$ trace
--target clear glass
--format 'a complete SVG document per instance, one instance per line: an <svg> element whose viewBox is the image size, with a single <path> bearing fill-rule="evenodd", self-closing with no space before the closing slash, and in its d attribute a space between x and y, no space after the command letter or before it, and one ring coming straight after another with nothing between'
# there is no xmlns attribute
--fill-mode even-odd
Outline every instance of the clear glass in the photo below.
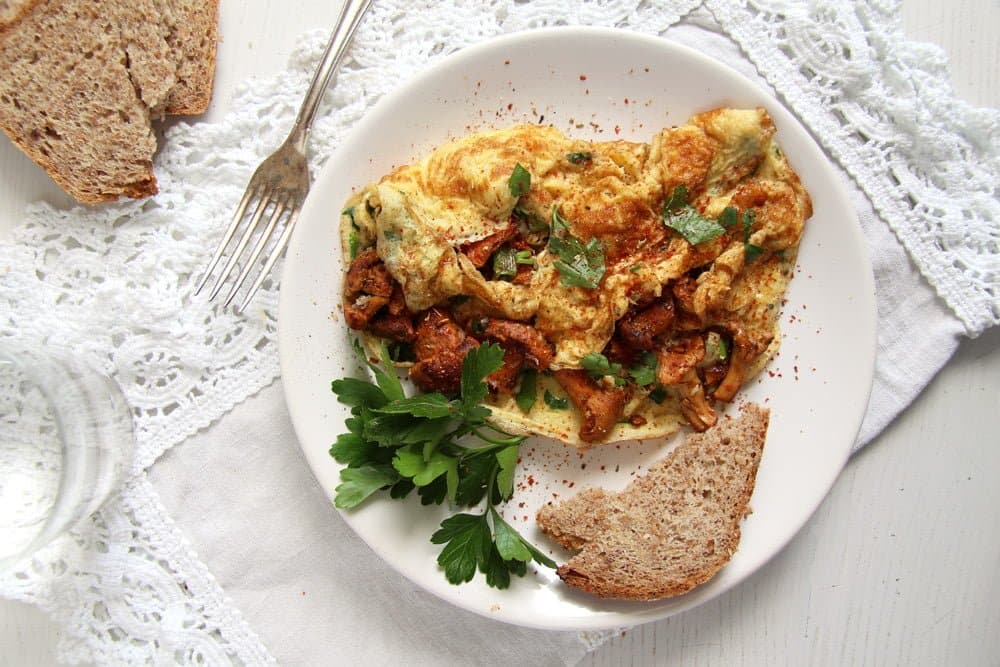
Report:
<svg viewBox="0 0 1000 667"><path fill-rule="evenodd" d="M134 436L131 412L119 386L111 379L69 354L47 350L39 343L0 339L0 572L10 568L98 510L109 497L120 488L134 455Z"/></svg>

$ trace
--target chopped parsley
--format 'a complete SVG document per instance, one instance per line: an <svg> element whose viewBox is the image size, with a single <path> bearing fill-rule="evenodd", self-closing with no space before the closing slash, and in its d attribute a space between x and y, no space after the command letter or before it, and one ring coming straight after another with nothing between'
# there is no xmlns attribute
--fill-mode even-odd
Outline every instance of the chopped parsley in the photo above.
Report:
<svg viewBox="0 0 1000 667"><path fill-rule="evenodd" d="M566 286L596 289L605 272L605 262L604 247L598 239L592 237L586 244L569 232L569 223L558 213L558 207L553 207L551 230L548 245L557 258L553 264L561 275L561 283Z"/></svg>
<svg viewBox="0 0 1000 667"><path fill-rule="evenodd" d="M534 405L537 399L537 371L531 368L526 368L522 374L519 388L515 398L516 403L521 410L526 413L530 412Z"/></svg>
<svg viewBox="0 0 1000 667"><path fill-rule="evenodd" d="M728 229L736 225L739 220L738 210L732 206L727 206L717 220L722 226Z"/></svg>
<svg viewBox="0 0 1000 667"><path fill-rule="evenodd" d="M593 158L592 152L571 152L566 155L566 159L573 164L578 165L591 162Z"/></svg>
<svg viewBox="0 0 1000 667"><path fill-rule="evenodd" d="M341 214L349 217L352 229L349 235L349 247L350 259L355 259L360 251L360 242L357 233L360 229L356 222L354 214L355 210L355 206L351 206L342 210Z"/></svg>
<svg viewBox="0 0 1000 667"><path fill-rule="evenodd" d="M522 250L515 253L515 260L516 264L521 265L537 266L537 262L530 250Z"/></svg>
<svg viewBox="0 0 1000 667"><path fill-rule="evenodd" d="M530 189L531 177L530 172L519 163L517 163L508 181L508 185L510 192L513 197L518 198L527 193Z"/></svg>
<svg viewBox="0 0 1000 667"><path fill-rule="evenodd" d="M765 251L762 247L749 242L752 227L756 219L756 213L753 209L749 209L743 212L742 220L745 258L745 263L749 264L759 257Z"/></svg>
<svg viewBox="0 0 1000 667"><path fill-rule="evenodd" d="M500 280L509 280L514 278L517 274L517 268L516 251L512 248L508 246L503 246L494 253L492 266L494 278Z"/></svg>
<svg viewBox="0 0 1000 667"><path fill-rule="evenodd" d="M592 378L596 380L600 380L605 376L611 376L617 386L621 386L626 383L626 379L621 376L622 368L621 364L610 362L606 356L600 353L590 352L583 356L580 361L581 367L585 369Z"/></svg>
<svg viewBox="0 0 1000 667"><path fill-rule="evenodd" d="M695 245L712 240L724 234L726 230L724 226L717 221L705 217L694 208L688 201L689 194L686 186L680 185L675 187L668 199L664 202L661 213L664 224L682 235L690 244Z"/></svg>
<svg viewBox="0 0 1000 667"><path fill-rule="evenodd" d="M764 248L749 242L750 231L755 219L756 213L753 209L748 209L740 216L737 208L728 205L716 220L705 217L688 203L689 192L685 186L679 184L662 206L662 216L664 224L679 233L690 243L694 245L712 240L724 234L729 229L735 226L738 222L742 223L745 255L745 262L749 264L764 252Z"/></svg>
<svg viewBox="0 0 1000 667"><path fill-rule="evenodd" d="M543 399L546 405L553 409L563 410L568 408L568 398L560 398L553 395L547 388L543 394Z"/></svg>
<svg viewBox="0 0 1000 667"><path fill-rule="evenodd" d="M340 508L354 508L380 490L388 490L391 498L402 498L415 488L423 504L440 504L446 500L457 505L474 507L485 500L486 506L481 514L461 513L445 519L430 539L435 544L444 545L437 560L449 582L456 584L471 581L477 570L485 575L488 586L508 588L511 575L524 576L530 560L554 569L555 563L528 542L503 519L495 504L508 501L514 492L514 473L523 436L510 435L487 421L491 410L481 404L489 392L484 379L503 364L503 350L493 343L470 349L463 361L460 395L450 398L438 392L406 396L383 345L381 366L365 361L374 375L375 383L351 377L333 381L330 386L340 401L351 407L351 417L345 421L348 432L338 436L329 453L346 467L340 472L340 483L335 490L335 505ZM480 441L475 447L465 446L462 441L473 436ZM355 340L355 348L363 359L365 354Z"/></svg>
<svg viewBox="0 0 1000 667"><path fill-rule="evenodd" d="M637 386L647 386L655 383L658 364L657 357L655 353L647 351L643 353L638 363L627 371Z"/></svg>

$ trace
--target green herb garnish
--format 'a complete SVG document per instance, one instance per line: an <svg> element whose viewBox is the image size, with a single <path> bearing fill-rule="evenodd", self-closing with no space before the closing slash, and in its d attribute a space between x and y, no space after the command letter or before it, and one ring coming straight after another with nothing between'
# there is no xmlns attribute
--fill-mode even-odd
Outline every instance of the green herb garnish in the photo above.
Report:
<svg viewBox="0 0 1000 667"><path fill-rule="evenodd" d="M605 264L604 247L598 239L592 238L585 244L569 232L569 223L558 213L558 207L553 207L552 226L548 244L550 249L558 258L554 263L555 268L561 273L561 284L571 287L584 287L590 289L596 289L605 272Z"/></svg>
<svg viewBox="0 0 1000 667"><path fill-rule="evenodd" d="M553 395L547 388L543 394L543 399L546 405L553 409L563 410L568 408L568 398L560 398Z"/></svg>
<svg viewBox="0 0 1000 667"><path fill-rule="evenodd" d="M517 254L515 250L508 246L503 246L494 253L493 258L493 278L500 280L509 280L513 278L517 275Z"/></svg>
<svg viewBox="0 0 1000 667"><path fill-rule="evenodd" d="M668 394L667 390L662 386L658 386L652 390L648 396L648 398L658 404L660 404L667 398Z"/></svg>
<svg viewBox="0 0 1000 667"><path fill-rule="evenodd" d="M690 244L695 245L714 239L724 234L726 230L724 226L718 222L705 217L688 203L688 190L684 185L675 187L669 198L664 202L662 209L662 217L664 224L682 235Z"/></svg>
<svg viewBox="0 0 1000 667"><path fill-rule="evenodd" d="M736 224L739 219L738 210L732 206L727 206L717 220L724 227L728 229Z"/></svg>
<svg viewBox="0 0 1000 667"><path fill-rule="evenodd" d="M580 361L580 365L585 369L592 378L599 380L605 376L609 376L613 377L615 384L622 387L626 382L625 378L621 376L622 366L618 363L611 363L606 356L600 353L591 352L583 356Z"/></svg>
<svg viewBox="0 0 1000 667"><path fill-rule="evenodd" d="M662 210L665 212L674 212L680 210L688 205L689 193L688 188L684 185L679 185L674 188L669 197L664 203Z"/></svg>
<svg viewBox="0 0 1000 667"><path fill-rule="evenodd" d="M637 386L647 386L655 383L658 364L657 357L655 353L647 351L643 353L638 363L634 366L628 369L628 372Z"/></svg>
<svg viewBox="0 0 1000 667"><path fill-rule="evenodd" d="M454 398L437 392L407 397L383 346L381 365L364 360L374 374L375 383L350 377L334 381L330 386L340 401L351 407L351 416L345 422L348 432L338 436L329 453L346 467L340 472L340 484L336 487L335 504L342 509L355 507L380 490L388 489L392 498L401 498L416 488L423 504L451 502L461 506L475 506L485 500L486 506L481 514L460 513L445 519L431 538L432 543L445 545L437 559L450 583L470 582L478 568L490 586L501 588L509 586L511 574L523 576L530 560L554 569L555 563L525 540L502 517L495 506L512 498L514 473L523 436L512 436L486 421L492 412L481 404L489 392L484 379L503 364L503 350L495 344L484 344L469 351L463 361L460 394ZM462 443L473 436L481 442L473 448ZM355 340L355 348L363 359L365 354Z"/></svg>
<svg viewBox="0 0 1000 667"><path fill-rule="evenodd" d="M573 164L578 165L592 161L593 157L592 153L588 152L571 152L566 155L566 159Z"/></svg>
<svg viewBox="0 0 1000 667"><path fill-rule="evenodd" d="M357 233L360 229L356 222L354 214L355 210L355 206L351 206L342 210L341 214L349 217L352 229L349 235L349 249L350 257L352 260L356 258L360 250L360 242Z"/></svg>
<svg viewBox="0 0 1000 667"><path fill-rule="evenodd" d="M527 193L530 189L531 175L520 163L517 163L508 181L508 185L511 195L517 198Z"/></svg>
<svg viewBox="0 0 1000 667"><path fill-rule="evenodd" d="M765 250L760 246L749 242L751 231L756 218L756 213L753 209L749 209L743 212L742 218L745 258L745 263L749 264L759 257Z"/></svg>
<svg viewBox="0 0 1000 667"><path fill-rule="evenodd" d="M537 371L531 368L527 368L522 372L520 386L514 400L518 406L523 412L527 413L531 411L537 399Z"/></svg>
<svg viewBox="0 0 1000 667"><path fill-rule="evenodd" d="M519 265L525 265L536 266L537 262L530 250L522 250L515 253L515 262Z"/></svg>

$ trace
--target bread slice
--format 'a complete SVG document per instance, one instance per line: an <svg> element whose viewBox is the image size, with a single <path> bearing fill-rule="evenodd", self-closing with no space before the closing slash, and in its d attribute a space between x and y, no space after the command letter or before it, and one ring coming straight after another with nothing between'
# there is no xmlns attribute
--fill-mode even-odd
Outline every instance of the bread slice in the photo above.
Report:
<svg viewBox="0 0 1000 667"><path fill-rule="evenodd" d="M104 4L118 17L122 43L127 57L127 70L140 99L155 113L167 105L168 97L179 83L177 57L167 40L171 33L163 17L159 4L160 0L105 0Z"/></svg>
<svg viewBox="0 0 1000 667"><path fill-rule="evenodd" d="M124 196L141 197L156 193L156 181L152 171L152 159L157 144L150 125L150 111L137 90L129 64L127 28L123 29L122 16L132 11L127 0L97 3L85 0L36 0L23 7L11 22L0 27L0 127L26 153L43 167L63 188L81 202L92 203Z"/></svg>
<svg viewBox="0 0 1000 667"><path fill-rule="evenodd" d="M15 19L20 10L27 6L29 0L0 0L0 24L5 24L10 22Z"/></svg>
<svg viewBox="0 0 1000 667"><path fill-rule="evenodd" d="M167 41L170 46L173 60L177 66L177 80L166 101L165 112L169 114L187 115L204 113L208 108L212 97L217 46L218 0L158 0L163 20L168 29Z"/></svg>
<svg viewBox="0 0 1000 667"><path fill-rule="evenodd" d="M211 99L215 64L218 0L0 0L0 128L30 157L44 168L60 186L82 203L96 203L124 196L139 198L157 193L152 162L157 146L150 120L166 113L189 114L205 112Z"/></svg>
<svg viewBox="0 0 1000 667"><path fill-rule="evenodd" d="M709 431L690 435L679 446L621 492L612 494L600 488L589 488L563 503L546 505L537 514L537 525L564 548L580 551L557 570L564 583L602 598L652 600L679 595L710 579L730 560L740 541L740 522L748 512L769 420L769 410L749 403L738 418L723 418Z"/></svg>

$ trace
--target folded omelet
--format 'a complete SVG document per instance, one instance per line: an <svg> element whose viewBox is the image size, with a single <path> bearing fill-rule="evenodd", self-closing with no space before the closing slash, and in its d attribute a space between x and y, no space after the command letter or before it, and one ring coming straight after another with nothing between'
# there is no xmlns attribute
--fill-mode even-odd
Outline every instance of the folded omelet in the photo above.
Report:
<svg viewBox="0 0 1000 667"><path fill-rule="evenodd" d="M511 431L547 435L577 446L667 435L686 423L701 431L716 423L715 403L732 401L743 383L761 369L777 349L779 312L805 222L811 215L811 200L774 139L775 127L764 109L718 109L694 116L683 126L663 129L648 143L575 141L552 127L527 125L471 134L446 143L419 161L397 169L351 196L340 217L345 268L343 307L348 326L363 333L373 355L385 339L397 364L409 366L411 379L424 391L457 391L462 357L472 346L491 341L504 348L504 367L488 378L494 420Z"/></svg>

